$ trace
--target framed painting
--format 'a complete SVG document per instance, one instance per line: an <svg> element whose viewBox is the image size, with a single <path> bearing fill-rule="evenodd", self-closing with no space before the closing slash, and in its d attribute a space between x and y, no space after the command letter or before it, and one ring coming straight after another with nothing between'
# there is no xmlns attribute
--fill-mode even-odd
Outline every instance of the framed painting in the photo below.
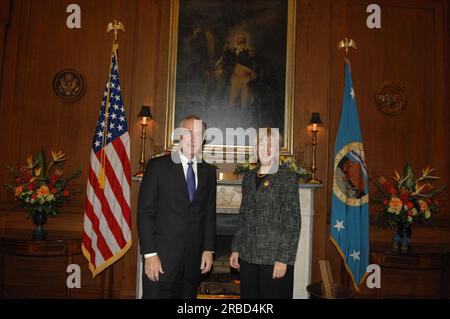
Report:
<svg viewBox="0 0 450 319"><path fill-rule="evenodd" d="M177 137L173 136L173 132L183 118L189 115L196 115L221 134L214 134L208 138L205 147L217 152L237 154L249 154L251 148L249 139L240 140L233 137L233 130L240 129L245 132L249 129L269 128L278 128L283 137L281 153L292 154L293 123L293 94L296 6L296 0L271 0L241 1L219 0L172 0L171 5L168 88L168 108L166 122L165 148L172 149L177 143Z"/></svg>

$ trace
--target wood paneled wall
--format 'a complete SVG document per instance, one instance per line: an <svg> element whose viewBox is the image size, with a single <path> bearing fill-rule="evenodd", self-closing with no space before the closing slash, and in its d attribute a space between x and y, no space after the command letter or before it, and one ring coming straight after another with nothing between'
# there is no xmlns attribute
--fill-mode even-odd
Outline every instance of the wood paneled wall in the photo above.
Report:
<svg viewBox="0 0 450 319"><path fill-rule="evenodd" d="M294 154L300 160L310 161L311 137L307 127L311 112L320 111L323 123L318 136L318 173L325 186L316 193L316 214L314 226L313 281L319 280L318 259L331 259L334 276L340 281L344 280L340 259L329 241L329 219L334 141L339 121L343 84L343 53L337 50L337 43L346 36L355 39L359 49L351 52L352 69L369 174L382 174L390 176L394 169L400 169L408 159L417 167L429 164L436 168L442 183L449 185L450 166L448 141L450 137L448 121L450 92L449 64L449 5L447 0L378 0L382 10L382 29L368 29L366 24L368 0L298 0L295 73ZM112 39L105 34L106 24L115 18L125 23L126 33L120 36L120 79L131 134L132 170L135 171L140 149L137 116L141 105L151 105L155 121L150 129L149 154L163 150L167 99L168 40L170 17L170 0L119 0L77 1L81 8L82 29L67 29L65 22L68 14L64 12L71 1L51 0L0 0L0 139L2 146L0 165L17 164L40 149L63 149L67 154L67 172L79 168L84 172L78 181L80 189L84 189L89 162L90 145L106 78ZM52 78L62 67L74 67L87 78L87 91L83 98L74 103L63 103L52 93ZM405 87L409 103L406 109L397 116L386 116L378 110L374 101L375 90L386 80L400 81ZM134 298L137 248L135 243L129 253L114 265L114 296L124 298ZM437 220L437 231L423 226L414 230L414 241L450 243L450 217L447 199ZM84 193L64 208L62 214L49 222L49 229L82 230ZM0 194L0 231L6 227L32 229L31 221L20 211L12 211L11 199L3 190ZM371 225L371 241L390 241L391 232L379 230ZM138 184L132 183L132 210L135 217ZM2 184L10 179L6 170L0 168L0 180ZM90 287L101 287L94 282ZM372 208L371 221L376 210Z"/></svg>
<svg viewBox="0 0 450 319"><path fill-rule="evenodd" d="M3 57L5 45L6 34L6 30L9 23L10 11L11 6L10 5L10 1L8 0L9 1L4 1L0 2L0 74L1 74L3 63ZM0 88L1 86L1 81L0 83Z"/></svg>

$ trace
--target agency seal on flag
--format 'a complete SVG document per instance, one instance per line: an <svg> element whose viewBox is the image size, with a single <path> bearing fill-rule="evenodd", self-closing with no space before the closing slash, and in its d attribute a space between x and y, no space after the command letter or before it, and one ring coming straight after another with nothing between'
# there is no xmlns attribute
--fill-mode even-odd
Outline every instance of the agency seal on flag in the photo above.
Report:
<svg viewBox="0 0 450 319"><path fill-rule="evenodd" d="M337 198L348 205L353 206L359 206L368 202L367 183L367 175L363 148L363 144L358 142L345 145L336 155L334 166L335 171L333 185L333 191Z"/></svg>

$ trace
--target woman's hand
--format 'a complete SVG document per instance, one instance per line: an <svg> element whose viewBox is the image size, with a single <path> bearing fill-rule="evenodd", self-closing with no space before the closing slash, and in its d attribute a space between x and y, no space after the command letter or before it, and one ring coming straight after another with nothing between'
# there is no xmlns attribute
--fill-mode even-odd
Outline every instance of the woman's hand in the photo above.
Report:
<svg viewBox="0 0 450 319"><path fill-rule="evenodd" d="M237 252L232 252L229 259L230 265L233 268L238 269L240 268L239 261L239 253Z"/></svg>
<svg viewBox="0 0 450 319"><path fill-rule="evenodd" d="M273 279L282 278L286 273L287 268L287 264L279 262L275 262L273 270Z"/></svg>

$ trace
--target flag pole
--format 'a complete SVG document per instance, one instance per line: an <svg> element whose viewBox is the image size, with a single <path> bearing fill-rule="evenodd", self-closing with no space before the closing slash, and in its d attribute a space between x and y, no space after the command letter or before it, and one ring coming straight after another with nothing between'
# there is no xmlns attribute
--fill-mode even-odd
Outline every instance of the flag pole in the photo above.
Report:
<svg viewBox="0 0 450 319"><path fill-rule="evenodd" d="M106 155L104 149L107 139L108 122L109 118L110 95L111 73L108 77L107 90L107 95L105 109L105 124L103 128L102 145L101 151L100 168L99 177L98 179L100 188L104 189L105 185L105 167ZM112 31L114 32L114 36L110 64L110 71L112 67L113 57L114 55L116 58L116 63L118 64L117 58L118 42L118 37L119 31L125 32L124 26L122 22L115 20L108 23L106 33L108 34Z"/></svg>

